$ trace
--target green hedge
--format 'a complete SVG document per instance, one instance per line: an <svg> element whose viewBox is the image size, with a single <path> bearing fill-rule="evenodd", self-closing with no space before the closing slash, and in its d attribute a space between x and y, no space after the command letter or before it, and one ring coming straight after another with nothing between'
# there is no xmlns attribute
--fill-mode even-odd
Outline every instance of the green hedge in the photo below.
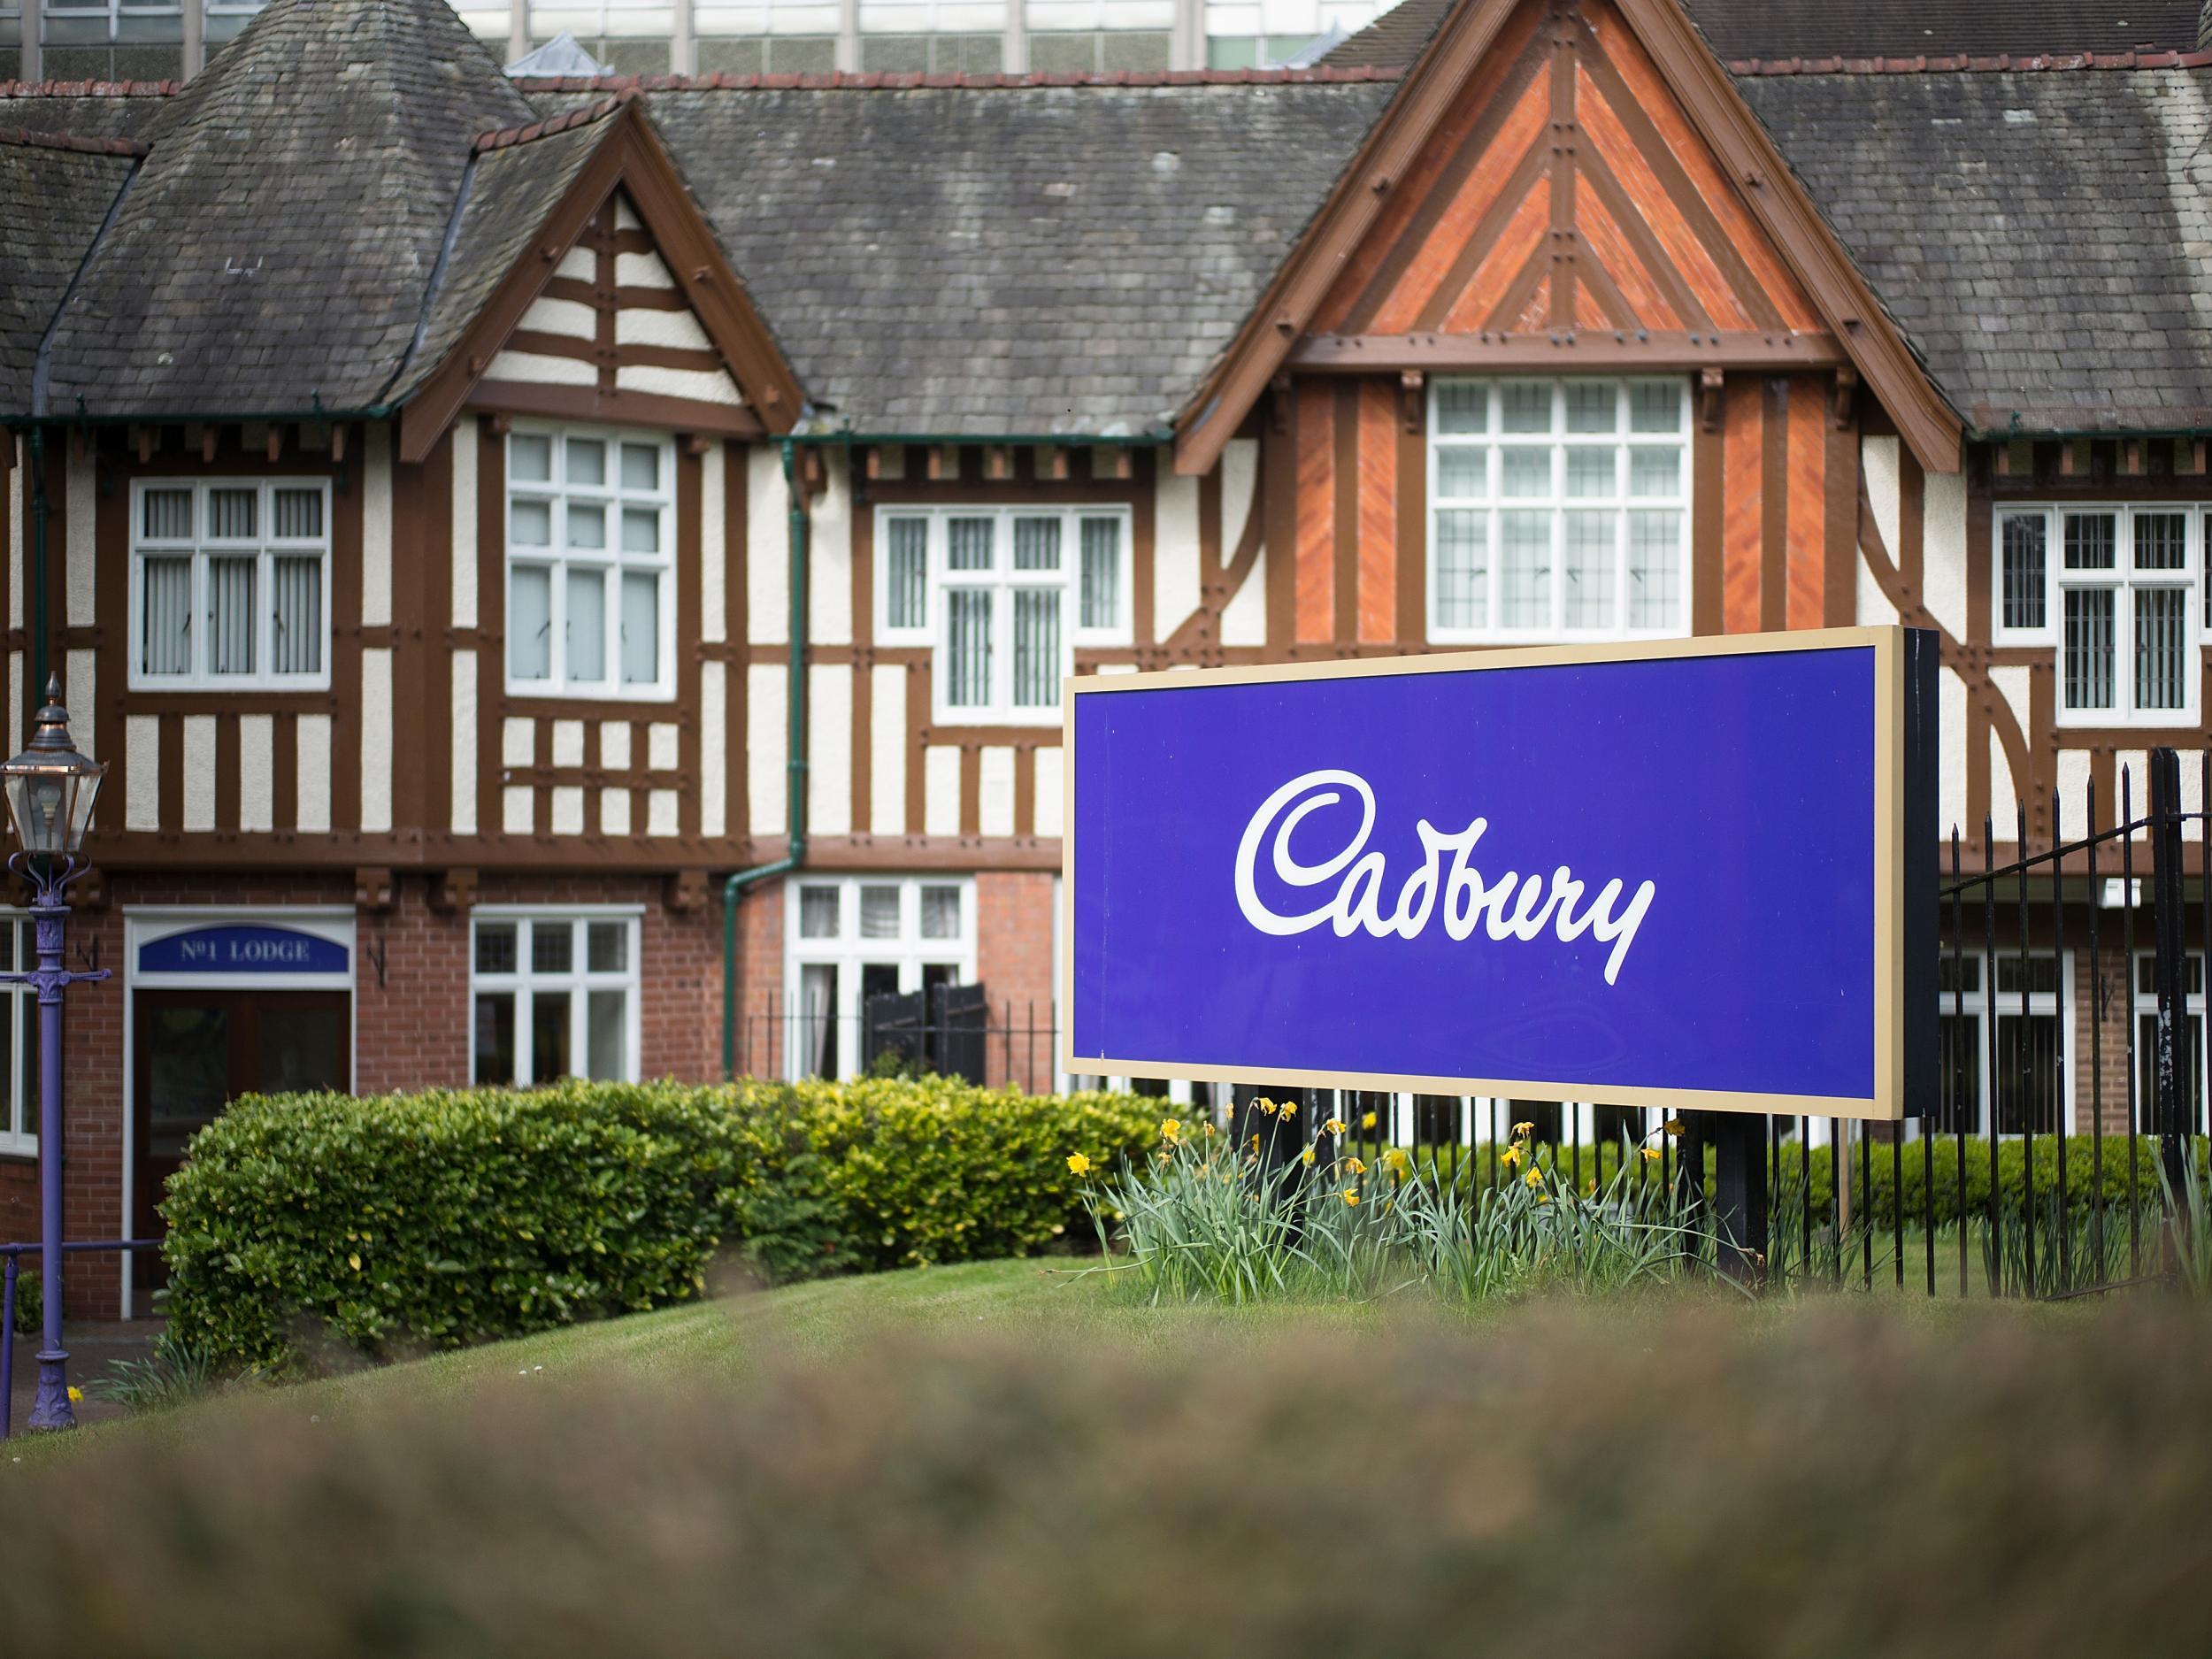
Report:
<svg viewBox="0 0 2212 1659"><path fill-rule="evenodd" d="M771 1279L1028 1253L1081 1222L1080 1197L1064 1159L1074 1149L1106 1163L1146 1146L1156 1134L1156 1102L1125 1095L1027 1096L935 1079L789 1085L749 1082L718 1086L569 1084L541 1091L437 1091L392 1096L299 1095L242 1099L196 1136L164 1201L172 1326L227 1366L299 1370L326 1343L379 1356L467 1344L679 1301L699 1294L717 1256L735 1252Z"/></svg>
<svg viewBox="0 0 2212 1659"><path fill-rule="evenodd" d="M1897 1175L1901 1172L1907 1227L1924 1225L1930 1213L1925 1182L1932 1160L1934 1174L1933 1219L1939 1226L1955 1223L1959 1216L1959 1155L1955 1137L1939 1136L1905 1143L1898 1152L1898 1170L1893 1170L1891 1146L1878 1142L1869 1147L1871 1182L1854 1197L1854 1215L1872 1214L1883 1228L1893 1226L1893 1196ZM2124 1136L2104 1137L2101 1162L2092 1137L2070 1134L2066 1138L2066 1208L2088 1210L2100 1191L2108 1205L2124 1206L2131 1200L2128 1144ZM1618 1166L1619 1143L1542 1146L1540 1156L1564 1174L1578 1166L1583 1179L1609 1180ZM1973 1222L1985 1219L1989 1210L1990 1166L1988 1141L1969 1137L1964 1146L1965 1213ZM2023 1210L2027 1149L2019 1140L2001 1140L1998 1147L1999 1209L2017 1215ZM1793 1137L1781 1143L1778 1179L1773 1182L1773 1203L1794 1215L1806 1183L1802 1150ZM1486 1182L1491 1178L1491 1150L1486 1143L1470 1148L1423 1147L1420 1156L1448 1174L1461 1171ZM2158 1142L2151 1137L2137 1138L2134 1199L2154 1208L2161 1202ZM2034 1144L2034 1188L2040 1207L2060 1190L2057 1138L2038 1135ZM1828 1214L1833 1201L1833 1152L1816 1146L1810 1154L1810 1192L1816 1218ZM2208 1141L2200 1135L2193 1143L2200 1172L2208 1171ZM1709 1148L1704 1159L1708 1195L1712 1192L1713 1156ZM1852 1175L1859 1176L1858 1150L1854 1145ZM1648 1176L1657 1179L1659 1165L1652 1164Z"/></svg>

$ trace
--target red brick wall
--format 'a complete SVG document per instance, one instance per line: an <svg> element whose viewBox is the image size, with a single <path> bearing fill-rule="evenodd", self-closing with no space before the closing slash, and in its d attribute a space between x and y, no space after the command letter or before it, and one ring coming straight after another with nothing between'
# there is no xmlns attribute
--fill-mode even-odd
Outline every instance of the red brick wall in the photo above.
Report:
<svg viewBox="0 0 2212 1659"><path fill-rule="evenodd" d="M1048 872L979 872L976 878L978 975L991 1000L991 1025L997 1032L987 1057L987 1081L995 1084L1013 1080L1034 1093L1050 1089L1054 1081L1056 968L1054 958L1053 874Z"/></svg>
<svg viewBox="0 0 2212 1659"><path fill-rule="evenodd" d="M105 906L73 916L68 937L73 962L96 951L99 964L118 971L111 981L71 988L65 1027L65 1228L71 1238L110 1237L132 1231L123 1208L124 1028L123 916L126 907L183 905L221 908L351 904L353 884L342 877L291 877L258 882L217 876L119 877L109 881ZM390 910L357 913L355 1006L355 1084L365 1093L465 1083L469 1066L469 918L431 909L426 879L401 876ZM693 912L670 911L661 879L636 875L488 878L476 894L479 902L525 904L641 903L641 1074L698 1081L720 1072L721 926L718 895ZM35 1240L39 1225L35 1164L28 1159L0 1158L0 1238ZM78 1258L64 1281L73 1317L111 1317L119 1310L119 1272L112 1259ZM749 901L744 933L749 963L772 961L771 974L780 972L780 895L772 892Z"/></svg>

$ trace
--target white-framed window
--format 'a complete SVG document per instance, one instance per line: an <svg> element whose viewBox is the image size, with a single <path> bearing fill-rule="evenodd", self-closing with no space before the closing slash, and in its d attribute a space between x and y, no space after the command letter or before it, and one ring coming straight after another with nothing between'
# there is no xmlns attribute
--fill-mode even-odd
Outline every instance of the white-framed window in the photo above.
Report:
<svg viewBox="0 0 2212 1659"><path fill-rule="evenodd" d="M511 694L662 700L673 696L674 530L672 441L664 434L631 430L518 425L507 436L507 527L508 688Z"/></svg>
<svg viewBox="0 0 2212 1659"><path fill-rule="evenodd" d="M2194 725L2199 701L2200 647L2208 604L2201 579L2207 533L2206 510L2188 503L2094 504L2000 506L1993 515L1993 636L2000 645L2049 646L2055 650L2059 672L2058 722L2062 725Z"/></svg>
<svg viewBox="0 0 2212 1659"><path fill-rule="evenodd" d="M134 689L325 689L329 683L330 488L327 480L299 477L280 479L139 480L131 484L130 684Z"/></svg>
<svg viewBox="0 0 2212 1659"><path fill-rule="evenodd" d="M0 985L0 1153L35 1156L38 1148L37 1002L35 991L25 985ZM19 913L0 912L0 971L24 971L36 967L35 924Z"/></svg>
<svg viewBox="0 0 2212 1659"><path fill-rule="evenodd" d="M2185 957L2184 1023L2175 1052L2177 1089L2189 1124L2200 1125L2206 1110L2200 1094L2207 1060L2206 1040L2204 956L2191 951ZM2157 1126L2155 1102L2156 978L2154 953L2143 952L2137 955L2132 1011L2136 1021L2137 1124L2147 1132Z"/></svg>
<svg viewBox="0 0 2212 1659"><path fill-rule="evenodd" d="M1686 380L1678 378L1440 379L1431 382L1429 463L1428 637L1438 642L1681 635L1689 625L1689 430Z"/></svg>
<svg viewBox="0 0 2212 1659"><path fill-rule="evenodd" d="M786 1002L781 1036L784 1071L787 1076L845 1076L859 1070L868 1003L874 997L931 991L935 986L970 983L975 979L976 902L973 880L966 877L854 876L800 878L787 888Z"/></svg>
<svg viewBox="0 0 2212 1659"><path fill-rule="evenodd" d="M1994 1086L1992 1081L1990 964L1979 953L1954 955L1947 947L1939 963L1940 1083L1938 1109L1918 1125L1920 1133L1986 1133L1993 1107L2000 1135L2056 1133L2062 1112L2070 1131L2074 1119L2068 1082L2074 1033L2072 953L2057 959L2047 949L2027 956L2001 950L1996 954L1994 979Z"/></svg>
<svg viewBox="0 0 2212 1659"><path fill-rule="evenodd" d="M1062 681L1071 671L1074 647L1126 645L1131 634L1130 515L1123 507L1018 508L879 508L876 526L875 625L879 643L934 648L934 719L942 724L1054 724L1060 719Z"/></svg>
<svg viewBox="0 0 2212 1659"><path fill-rule="evenodd" d="M472 1078L479 1086L533 1086L571 1077L634 1081L639 1078L640 909L635 906L578 907L556 912L480 905L472 914Z"/></svg>

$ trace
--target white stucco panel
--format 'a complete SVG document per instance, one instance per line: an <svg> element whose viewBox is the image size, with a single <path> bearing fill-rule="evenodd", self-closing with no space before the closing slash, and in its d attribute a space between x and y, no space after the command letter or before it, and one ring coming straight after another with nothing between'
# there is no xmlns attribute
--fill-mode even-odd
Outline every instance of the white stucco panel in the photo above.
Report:
<svg viewBox="0 0 2212 1659"><path fill-rule="evenodd" d="M849 645L853 637L852 595L853 512L849 472L846 457L833 450L824 457L826 484L810 509L808 538L808 623L811 642L827 645Z"/></svg>
<svg viewBox="0 0 2212 1659"><path fill-rule="evenodd" d="M747 536L744 562L746 580L748 638L753 644L780 644L787 641L788 623L787 517L788 498L778 450L767 446L756 446L748 452Z"/></svg>
<svg viewBox="0 0 2212 1659"><path fill-rule="evenodd" d="M365 833L388 833L393 826L393 763L394 754L392 653L388 649L365 649L361 654L360 681L361 786L361 830Z"/></svg>
<svg viewBox="0 0 2212 1659"><path fill-rule="evenodd" d="M128 831L153 832L161 828L158 814L159 795L159 717L133 715L126 718L124 772L127 783L127 808L124 827Z"/></svg>
<svg viewBox="0 0 2212 1659"><path fill-rule="evenodd" d="M1947 837L1955 826L1969 837L1978 833L1978 826L1967 825L1966 758L1968 697L1963 680L1947 667L1939 673L1939 833ZM1862 611L1861 621L1868 619Z"/></svg>
<svg viewBox="0 0 2212 1659"><path fill-rule="evenodd" d="M327 833L331 828L331 782L332 717L326 714L302 714L296 722L296 825L303 833Z"/></svg>
<svg viewBox="0 0 2212 1659"><path fill-rule="evenodd" d="M979 829L983 835L999 837L1012 836L1015 829L1015 750L1010 746L991 745L981 749L979 758Z"/></svg>
<svg viewBox="0 0 2212 1659"><path fill-rule="evenodd" d="M1221 643L1229 646L1263 646L1266 642L1265 595L1267 551L1263 547L1256 557L1244 583L1224 607L1221 629Z"/></svg>
<svg viewBox="0 0 2212 1659"><path fill-rule="evenodd" d="M710 662L701 664L700 720L702 757L699 771L701 799L701 831L704 836L718 838L727 834L727 745L726 668L721 662Z"/></svg>
<svg viewBox="0 0 2212 1659"><path fill-rule="evenodd" d="M469 836L478 833L477 764L478 718L477 653L463 649L454 654L452 666L451 711L451 829L456 835Z"/></svg>
<svg viewBox="0 0 2212 1659"><path fill-rule="evenodd" d="M849 835L852 829L852 670L846 664L810 664L808 714L808 810L810 831L825 835Z"/></svg>
<svg viewBox="0 0 2212 1659"><path fill-rule="evenodd" d="M1033 833L1039 837L1055 838L1063 834L1064 777L1063 748L1056 745L1038 749L1034 759L1035 770Z"/></svg>
<svg viewBox="0 0 2212 1659"><path fill-rule="evenodd" d="M240 804L238 829L249 833L265 832L273 828L273 718L268 714L242 714L239 722Z"/></svg>
<svg viewBox="0 0 2212 1659"><path fill-rule="evenodd" d="M453 626L459 628L474 628L478 624L478 539L480 437L478 425L472 418L463 418L452 428L453 456L450 527L452 556L450 603Z"/></svg>
<svg viewBox="0 0 2212 1659"><path fill-rule="evenodd" d="M1966 544L1966 482L1962 472L1950 474L1927 473L1924 487L1924 529L1923 542L1923 603L1954 640L1967 637L1967 559L1978 554Z"/></svg>
<svg viewBox="0 0 2212 1659"><path fill-rule="evenodd" d="M780 665L753 664L748 670L746 762L751 834L780 835L786 832L787 808L784 774L787 759L785 670Z"/></svg>
<svg viewBox="0 0 2212 1659"><path fill-rule="evenodd" d="M930 746L925 749L925 833L933 836L957 836L960 827L961 751L955 746Z"/></svg>
<svg viewBox="0 0 2212 1659"><path fill-rule="evenodd" d="M726 580L727 559L727 475L725 447L719 443L710 445L701 460L701 627L703 642L722 643L727 637Z"/></svg>
<svg viewBox="0 0 2212 1659"><path fill-rule="evenodd" d="M1157 639L1165 640L1197 610L1201 598L1199 479L1169 473L1160 479L1156 486L1155 556L1155 633Z"/></svg>
<svg viewBox="0 0 2212 1659"><path fill-rule="evenodd" d="M181 751L183 828L188 832L209 832L215 827L216 718L210 714L183 718Z"/></svg>
<svg viewBox="0 0 2212 1659"><path fill-rule="evenodd" d="M871 673L871 792L870 832L880 835L895 835L905 833L907 754L906 667L897 664L876 664Z"/></svg>

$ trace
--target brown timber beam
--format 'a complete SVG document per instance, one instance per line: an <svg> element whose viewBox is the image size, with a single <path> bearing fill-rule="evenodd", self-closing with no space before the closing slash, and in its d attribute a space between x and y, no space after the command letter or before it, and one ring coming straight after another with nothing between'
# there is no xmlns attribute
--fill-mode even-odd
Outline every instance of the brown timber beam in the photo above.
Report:
<svg viewBox="0 0 2212 1659"><path fill-rule="evenodd" d="M1778 371L1836 366L1850 361L1835 337L1827 334L1793 334L1783 331L1684 332L1604 330L1536 334L1492 332L1471 335L1433 334L1307 336L1295 346L1289 359L1294 368L1309 373L1363 373L1526 371L1552 372L1625 368L1644 372L1713 368L1746 371Z"/></svg>

